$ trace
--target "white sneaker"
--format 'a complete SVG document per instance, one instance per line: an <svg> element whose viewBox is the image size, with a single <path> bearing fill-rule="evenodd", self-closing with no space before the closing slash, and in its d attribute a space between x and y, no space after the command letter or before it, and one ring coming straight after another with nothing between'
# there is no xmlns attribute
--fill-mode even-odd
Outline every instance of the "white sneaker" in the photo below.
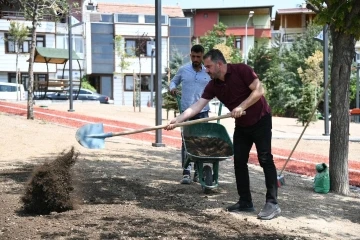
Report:
<svg viewBox="0 0 360 240"><path fill-rule="evenodd" d="M184 175L182 179L180 181L181 184L190 184L191 183L191 179L190 175Z"/></svg>

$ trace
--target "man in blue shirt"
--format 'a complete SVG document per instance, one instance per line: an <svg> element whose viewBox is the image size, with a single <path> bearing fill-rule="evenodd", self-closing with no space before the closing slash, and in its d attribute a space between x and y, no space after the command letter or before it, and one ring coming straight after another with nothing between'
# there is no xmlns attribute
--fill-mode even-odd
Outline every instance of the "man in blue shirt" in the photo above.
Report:
<svg viewBox="0 0 360 240"><path fill-rule="evenodd" d="M191 55L190 53L191 62L188 63L179 68L178 72L171 81L169 88L171 93L174 94L176 93L176 88L181 84L182 88L181 95L181 113L185 110L200 99L204 89L207 84L211 79L202 63L202 59L204 54L204 48L200 45L194 45L191 49ZM187 169L183 169L183 177L179 183L186 184L191 184L191 164ZM206 105L198 114L188 120L193 120L203 118L207 118L209 110L209 105ZM184 166L185 160L185 155L184 142L182 145L182 163ZM195 170L193 181L196 182L198 181L198 175L196 170L196 166L194 166Z"/></svg>

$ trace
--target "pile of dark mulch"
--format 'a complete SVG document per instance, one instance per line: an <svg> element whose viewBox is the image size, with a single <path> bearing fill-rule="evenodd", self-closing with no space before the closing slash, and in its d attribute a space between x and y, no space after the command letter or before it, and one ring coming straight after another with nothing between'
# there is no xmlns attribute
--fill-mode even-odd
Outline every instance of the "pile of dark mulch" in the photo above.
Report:
<svg viewBox="0 0 360 240"><path fill-rule="evenodd" d="M47 162L42 165L35 168L29 181L25 189L25 193L21 199L23 203L23 210L25 213L38 214L48 214L52 212L61 212L74 209L74 201L72 200L71 193L73 189L72 184L72 177L70 169L75 163L78 157L79 153L75 152L74 147L72 147L69 152L63 151L52 161Z"/></svg>
<svg viewBox="0 0 360 240"><path fill-rule="evenodd" d="M186 150L189 153L196 156L207 157L227 157L233 155L233 153L232 146L222 139L214 137L202 137L190 136L184 138L185 142Z"/></svg>

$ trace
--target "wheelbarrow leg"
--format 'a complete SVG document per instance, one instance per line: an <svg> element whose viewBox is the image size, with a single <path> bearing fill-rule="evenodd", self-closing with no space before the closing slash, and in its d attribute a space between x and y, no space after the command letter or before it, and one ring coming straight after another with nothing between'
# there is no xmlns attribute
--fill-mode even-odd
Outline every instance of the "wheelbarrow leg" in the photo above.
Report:
<svg viewBox="0 0 360 240"><path fill-rule="evenodd" d="M213 180L216 187L218 186L218 177L219 165L219 161L215 161L213 164Z"/></svg>
<svg viewBox="0 0 360 240"><path fill-rule="evenodd" d="M204 165L202 161L197 161L196 167L198 172L199 178L199 182L201 185L202 189L204 193L208 193L208 189L205 183L204 178Z"/></svg>

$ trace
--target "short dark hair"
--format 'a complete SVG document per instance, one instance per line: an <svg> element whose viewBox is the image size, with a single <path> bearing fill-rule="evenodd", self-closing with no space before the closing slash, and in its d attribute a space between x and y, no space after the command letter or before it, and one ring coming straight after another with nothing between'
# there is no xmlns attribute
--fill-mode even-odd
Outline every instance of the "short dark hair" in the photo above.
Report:
<svg viewBox="0 0 360 240"><path fill-rule="evenodd" d="M208 58L210 58L213 62L217 62L220 61L226 64L227 63L221 51L217 49L212 49L208 51L203 57L204 60Z"/></svg>
<svg viewBox="0 0 360 240"><path fill-rule="evenodd" d="M204 53L204 48L200 45L199 44L192 46L191 51L191 52L200 53Z"/></svg>

